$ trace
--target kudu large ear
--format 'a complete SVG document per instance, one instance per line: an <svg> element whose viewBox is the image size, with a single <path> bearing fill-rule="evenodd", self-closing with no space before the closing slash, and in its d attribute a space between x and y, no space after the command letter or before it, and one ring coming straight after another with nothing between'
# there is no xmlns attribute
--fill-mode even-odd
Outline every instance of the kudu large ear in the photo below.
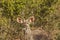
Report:
<svg viewBox="0 0 60 40"><path fill-rule="evenodd" d="M32 16L29 18L29 22L34 22L35 19L34 16Z"/></svg>
<svg viewBox="0 0 60 40"><path fill-rule="evenodd" d="M17 17L17 22L19 23L23 23L23 20L19 17Z"/></svg>

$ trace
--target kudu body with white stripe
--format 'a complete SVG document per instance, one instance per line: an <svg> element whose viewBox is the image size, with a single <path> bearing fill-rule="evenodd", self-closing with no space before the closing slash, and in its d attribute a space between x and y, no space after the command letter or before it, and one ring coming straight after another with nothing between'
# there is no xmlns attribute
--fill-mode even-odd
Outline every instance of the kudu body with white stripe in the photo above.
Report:
<svg viewBox="0 0 60 40"><path fill-rule="evenodd" d="M45 30L42 29L42 28L34 30L31 30L30 25L32 22L33 24L35 19L34 16L32 16L27 19L22 19L19 17L17 18L17 22L23 24L24 25L23 32L24 30L24 35L25 39L23 40L49 40L48 37L47 31L46 33Z"/></svg>

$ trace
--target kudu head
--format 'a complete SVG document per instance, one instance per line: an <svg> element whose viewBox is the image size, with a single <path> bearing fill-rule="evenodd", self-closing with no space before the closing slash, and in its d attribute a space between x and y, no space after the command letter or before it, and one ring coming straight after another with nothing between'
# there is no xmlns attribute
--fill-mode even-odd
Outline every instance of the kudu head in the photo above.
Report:
<svg viewBox="0 0 60 40"><path fill-rule="evenodd" d="M23 19L19 17L17 17L17 22L22 24L25 25L29 25L34 22L35 19L34 16L32 16L27 19Z"/></svg>

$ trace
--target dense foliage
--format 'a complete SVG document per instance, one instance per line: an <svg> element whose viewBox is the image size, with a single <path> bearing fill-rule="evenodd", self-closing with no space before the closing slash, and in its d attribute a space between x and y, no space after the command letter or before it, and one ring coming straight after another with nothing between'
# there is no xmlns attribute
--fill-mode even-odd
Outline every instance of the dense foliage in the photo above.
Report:
<svg viewBox="0 0 60 40"><path fill-rule="evenodd" d="M29 18L30 16L34 16L35 18L34 26L33 27L42 27L43 29L46 30L47 32L49 32L49 33L53 33L54 30L60 30L60 3L59 2L60 2L60 0L0 0L0 35L1 35L1 37L0 38L1 40L5 40L5 39L8 40L8 39L6 39L8 33L11 33L12 32L12 34L10 34L12 38L13 37L14 38L14 36L18 35L20 30L20 32L23 26L16 22L16 19L19 15L21 18L25 18L26 19ZM60 39L60 35L57 40L59 40ZM14 31L14 33L15 33L13 36L13 31ZM2 38L2 35L4 36L4 38ZM60 32L56 34L59 34ZM57 36L55 38L57 38ZM3 31L6 31L6 32ZM12 31L10 32L10 31ZM17 34L15 35L15 34ZM2 32L3 32L3 33ZM6 33L7 32L7 33ZM2 33L2 34L1 33ZM22 34L22 33L21 34ZM4 35L3 34L4 34ZM49 34L50 35L50 34ZM20 35L19 35L20 36ZM55 36L55 35L54 35Z"/></svg>

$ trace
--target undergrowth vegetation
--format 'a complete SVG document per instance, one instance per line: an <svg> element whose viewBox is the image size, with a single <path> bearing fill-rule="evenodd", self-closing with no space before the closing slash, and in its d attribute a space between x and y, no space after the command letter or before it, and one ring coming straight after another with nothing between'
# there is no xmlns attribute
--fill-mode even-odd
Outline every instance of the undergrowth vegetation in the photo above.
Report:
<svg viewBox="0 0 60 40"><path fill-rule="evenodd" d="M24 25L17 23L16 19L17 17L21 17L22 19L25 18L26 19L30 17L30 16L34 16L35 17L35 21L34 24L31 24L31 29L35 28L36 29L40 27L41 28L47 32L49 33L49 35L52 39L53 40L60 40L60 0L0 0L0 40L13 40L17 39L24 40L24 35L22 29L23 27L24 29Z"/></svg>

